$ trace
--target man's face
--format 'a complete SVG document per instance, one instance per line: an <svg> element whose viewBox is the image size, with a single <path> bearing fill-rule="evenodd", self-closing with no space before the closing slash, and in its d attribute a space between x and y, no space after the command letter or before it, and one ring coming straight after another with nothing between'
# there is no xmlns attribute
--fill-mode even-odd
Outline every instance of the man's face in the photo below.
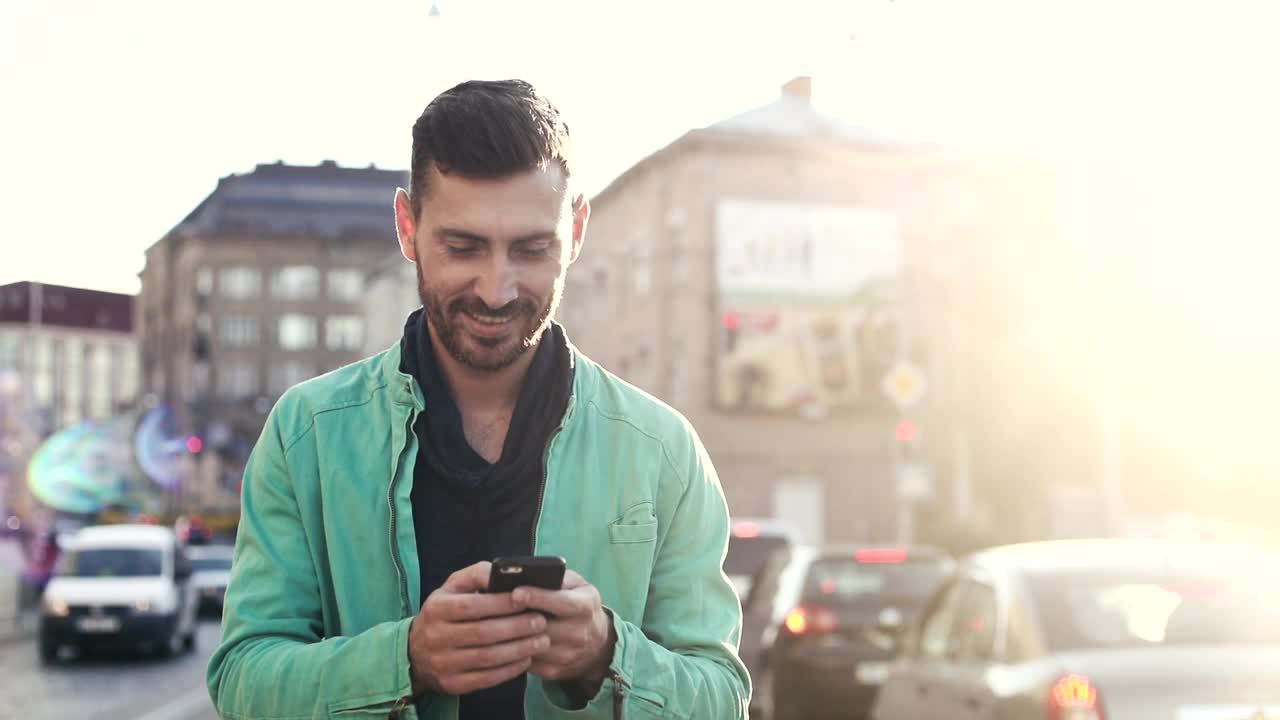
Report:
<svg viewBox="0 0 1280 720"><path fill-rule="evenodd" d="M553 317L562 296L567 268L578 257L589 211L583 201L575 211L562 169L554 165L549 168L525 172L497 180L474 180L432 172L419 214L415 218L406 193L396 195L397 224L402 252L416 264L420 296L433 337L456 362L475 371L495 372L510 366L538 342Z"/></svg>

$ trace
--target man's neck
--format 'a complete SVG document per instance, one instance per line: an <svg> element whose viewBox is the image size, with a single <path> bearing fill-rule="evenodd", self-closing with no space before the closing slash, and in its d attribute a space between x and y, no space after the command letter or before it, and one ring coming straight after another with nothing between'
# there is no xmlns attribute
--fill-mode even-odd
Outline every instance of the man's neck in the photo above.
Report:
<svg viewBox="0 0 1280 720"><path fill-rule="evenodd" d="M474 413L486 414L514 410L522 386L539 345L528 348L512 365L497 371L481 371L466 366L444 351L435 330L427 323L432 342L432 351L452 394L455 404L464 416ZM539 339L539 343L545 340L547 331Z"/></svg>

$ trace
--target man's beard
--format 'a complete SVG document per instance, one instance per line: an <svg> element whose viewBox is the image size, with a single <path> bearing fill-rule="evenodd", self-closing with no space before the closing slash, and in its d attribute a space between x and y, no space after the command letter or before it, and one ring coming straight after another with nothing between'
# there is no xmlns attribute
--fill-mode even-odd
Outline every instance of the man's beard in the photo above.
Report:
<svg viewBox="0 0 1280 720"><path fill-rule="evenodd" d="M480 298L461 296L447 302L439 299L425 281L421 264L416 265L419 294L427 319L442 347L455 361L471 369L484 372L497 372L514 364L523 354L536 345L551 322L563 294L563 282L556 282L550 300L540 309L532 298L519 297L501 308L490 308ZM500 338L475 337L466 332L462 322L463 313L509 319L514 329L512 335ZM466 346L468 341L494 352L479 352ZM499 351L503 344L509 344L504 353Z"/></svg>

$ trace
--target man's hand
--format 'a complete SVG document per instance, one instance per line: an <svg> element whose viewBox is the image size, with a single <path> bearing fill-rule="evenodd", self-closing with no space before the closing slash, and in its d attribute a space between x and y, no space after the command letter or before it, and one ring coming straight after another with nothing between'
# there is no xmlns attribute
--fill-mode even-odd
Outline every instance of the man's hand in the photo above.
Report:
<svg viewBox="0 0 1280 720"><path fill-rule="evenodd" d="M442 587L429 596L411 625L408 650L414 694L429 690L458 695L496 686L528 671L535 656L551 647L546 618L535 612L521 612L525 609L513 602L511 593L481 594L488 586L491 563L481 562L452 574Z"/></svg>
<svg viewBox="0 0 1280 720"><path fill-rule="evenodd" d="M517 588L512 594L513 601L519 607L542 611L551 615L546 633L550 639L550 646L535 653L529 672L546 680L561 682L577 682L589 697L597 692L612 662L615 639L612 621L603 609L599 592L576 572L567 569L561 591L550 591L532 587Z"/></svg>

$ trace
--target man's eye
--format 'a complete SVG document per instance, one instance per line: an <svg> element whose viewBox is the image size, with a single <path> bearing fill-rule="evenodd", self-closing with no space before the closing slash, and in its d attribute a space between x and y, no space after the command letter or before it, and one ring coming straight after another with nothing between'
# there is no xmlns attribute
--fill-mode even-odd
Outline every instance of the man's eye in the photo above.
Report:
<svg viewBox="0 0 1280 720"><path fill-rule="evenodd" d="M451 245L447 247L450 254L456 256L467 256L474 255L479 250L474 246L455 246Z"/></svg>
<svg viewBox="0 0 1280 720"><path fill-rule="evenodd" d="M520 254L529 257L543 257L547 255L549 250L548 246L527 246L520 249Z"/></svg>

